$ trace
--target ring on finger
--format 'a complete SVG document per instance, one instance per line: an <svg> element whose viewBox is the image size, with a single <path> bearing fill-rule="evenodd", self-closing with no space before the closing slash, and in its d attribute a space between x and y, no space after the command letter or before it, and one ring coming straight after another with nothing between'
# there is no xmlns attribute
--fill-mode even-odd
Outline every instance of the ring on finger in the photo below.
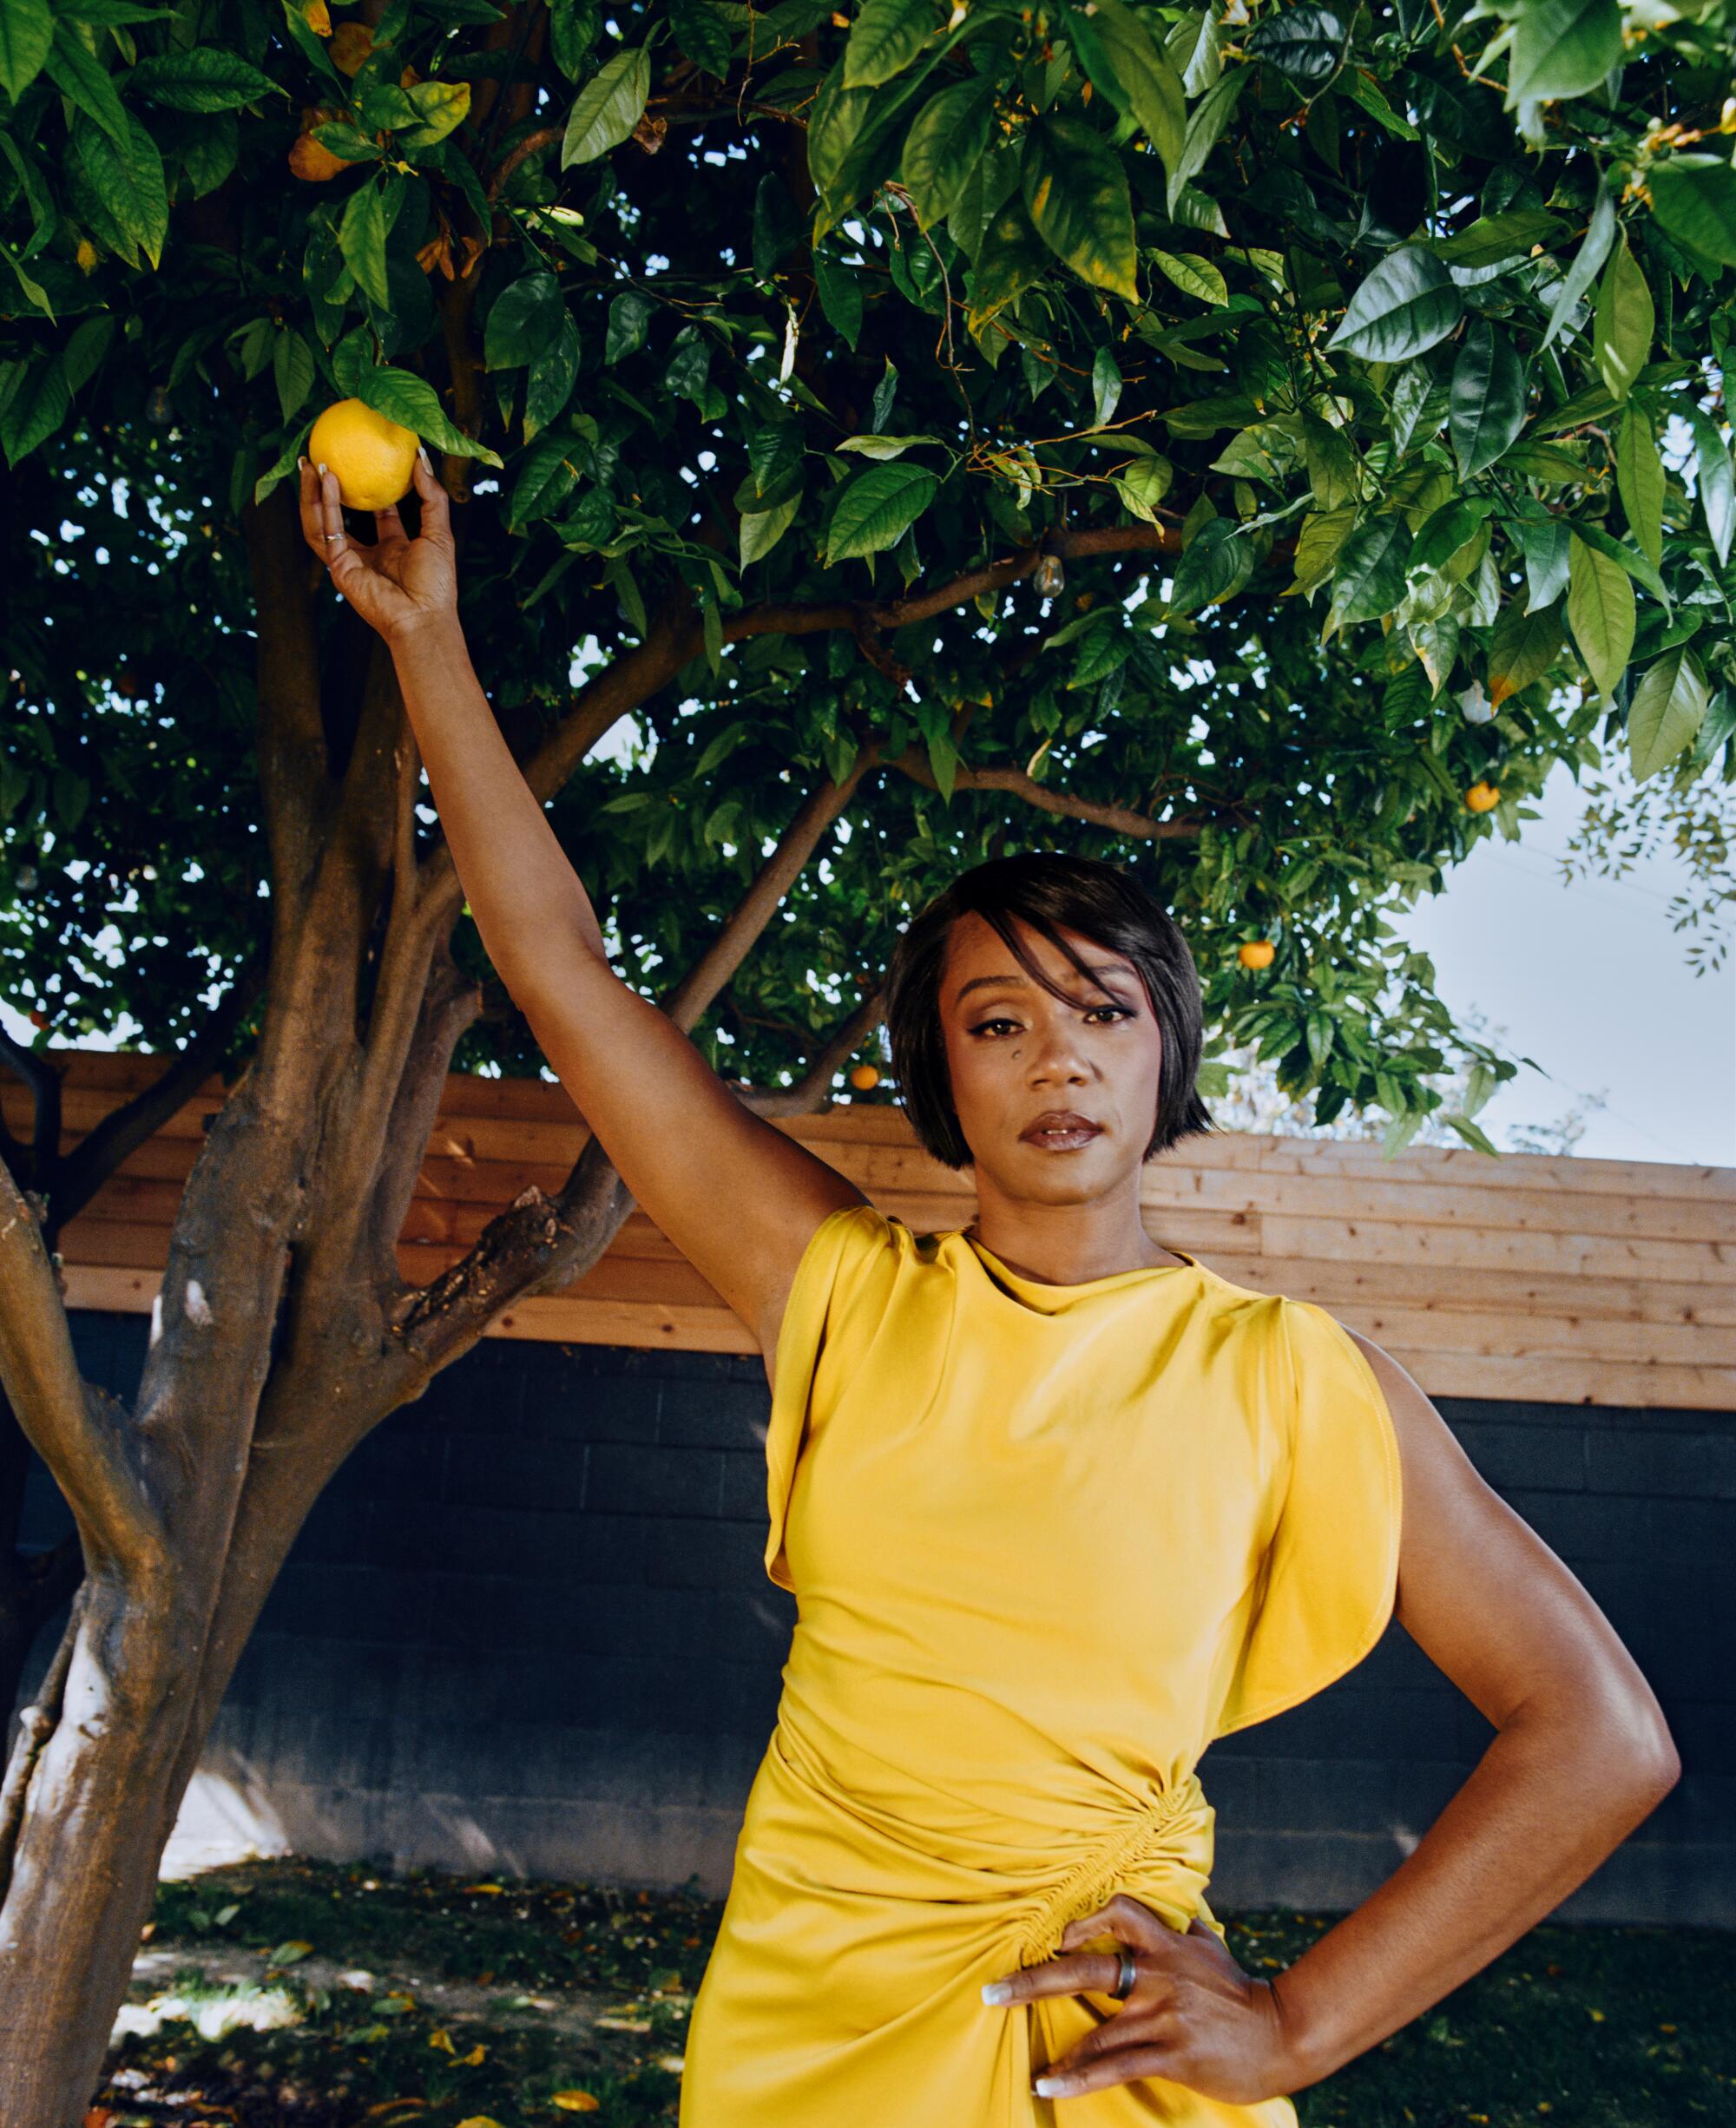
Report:
<svg viewBox="0 0 1736 2128"><path fill-rule="evenodd" d="M1138 1975L1134 1956L1131 1950L1124 1947L1121 1949L1116 1982L1109 1992L1114 1995L1124 2000L1131 1994Z"/></svg>

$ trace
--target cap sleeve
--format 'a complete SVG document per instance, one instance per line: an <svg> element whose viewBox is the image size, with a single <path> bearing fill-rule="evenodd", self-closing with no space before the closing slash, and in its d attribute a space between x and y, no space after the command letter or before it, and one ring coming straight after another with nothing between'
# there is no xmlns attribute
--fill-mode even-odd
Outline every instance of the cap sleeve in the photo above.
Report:
<svg viewBox="0 0 1736 2128"><path fill-rule="evenodd" d="M1286 1298L1281 1313L1293 1391L1288 1474L1249 1629L1215 1734L1223 1735L1278 1714L1314 1696L1362 1660L1381 1639L1396 1602L1402 1511L1401 1467L1396 1432L1384 1394L1364 1352L1341 1324L1314 1304Z"/></svg>
<svg viewBox="0 0 1736 2128"><path fill-rule="evenodd" d="M896 1246L892 1223L870 1203L841 1206L821 1219L799 1260L779 1331L766 1447L769 1529L765 1552L766 1572L776 1584L794 1593L784 1548L784 1533L791 1488L808 1419L821 1353L848 1317L871 1301L878 1288L884 1301L886 1282L871 1276L878 1264L891 1271Z"/></svg>

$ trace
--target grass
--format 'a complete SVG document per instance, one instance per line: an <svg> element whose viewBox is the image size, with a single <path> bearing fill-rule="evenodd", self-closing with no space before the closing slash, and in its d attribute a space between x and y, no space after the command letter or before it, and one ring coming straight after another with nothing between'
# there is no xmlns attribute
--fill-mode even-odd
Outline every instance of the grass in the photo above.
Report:
<svg viewBox="0 0 1736 2128"><path fill-rule="evenodd" d="M227 1867L160 1887L125 2033L112 2050L89 2128L541 2128L589 2113L602 2128L675 2123L687 2020L721 1908L690 1887L674 1894L407 1872L288 1859ZM1721 1931L1544 1924L1400 2033L1295 2100L1303 2128L1736 2128L1736 1961ZM1337 1916L1257 1912L1225 1917L1231 1950L1256 1974L1289 1965Z"/></svg>

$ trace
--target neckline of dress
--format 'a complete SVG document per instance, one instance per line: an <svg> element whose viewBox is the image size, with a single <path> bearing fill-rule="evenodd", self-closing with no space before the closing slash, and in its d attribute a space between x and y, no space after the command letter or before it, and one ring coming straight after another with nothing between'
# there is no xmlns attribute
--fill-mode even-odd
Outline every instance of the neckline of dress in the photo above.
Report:
<svg viewBox="0 0 1736 2128"><path fill-rule="evenodd" d="M1057 1301L1137 1278L1162 1276L1184 1271L1204 1271L1205 1267L1185 1251L1171 1250L1184 1259L1176 1264L1137 1266L1088 1280L1063 1284L1032 1279L1015 1271L978 1238L962 1227L956 1231L975 1254L984 1259L1008 1282L1035 1295Z"/></svg>

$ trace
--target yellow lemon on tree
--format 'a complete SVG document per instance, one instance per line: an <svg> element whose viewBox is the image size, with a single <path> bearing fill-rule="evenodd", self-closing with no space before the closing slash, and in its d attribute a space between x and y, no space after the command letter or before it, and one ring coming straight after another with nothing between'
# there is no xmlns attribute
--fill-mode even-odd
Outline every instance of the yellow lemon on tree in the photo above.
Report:
<svg viewBox="0 0 1736 2128"><path fill-rule="evenodd" d="M337 474L342 504L358 510L376 510L396 503L409 492L419 438L415 431L402 426L354 397L334 403L316 418L307 439L305 454L316 467L323 463Z"/></svg>
<svg viewBox="0 0 1736 2128"><path fill-rule="evenodd" d="M1238 949L1238 958L1242 966L1251 969L1263 969L1270 965L1275 957L1275 945L1271 940L1263 939L1243 942Z"/></svg>
<svg viewBox="0 0 1736 2128"><path fill-rule="evenodd" d="M1480 813L1487 811L1499 803L1500 792L1499 788L1481 778L1467 789L1464 794L1465 803L1471 811Z"/></svg>
<svg viewBox="0 0 1736 2128"><path fill-rule="evenodd" d="M863 1063L854 1067L849 1074L851 1086L858 1090L867 1091L878 1083L880 1074L876 1067L869 1063Z"/></svg>

